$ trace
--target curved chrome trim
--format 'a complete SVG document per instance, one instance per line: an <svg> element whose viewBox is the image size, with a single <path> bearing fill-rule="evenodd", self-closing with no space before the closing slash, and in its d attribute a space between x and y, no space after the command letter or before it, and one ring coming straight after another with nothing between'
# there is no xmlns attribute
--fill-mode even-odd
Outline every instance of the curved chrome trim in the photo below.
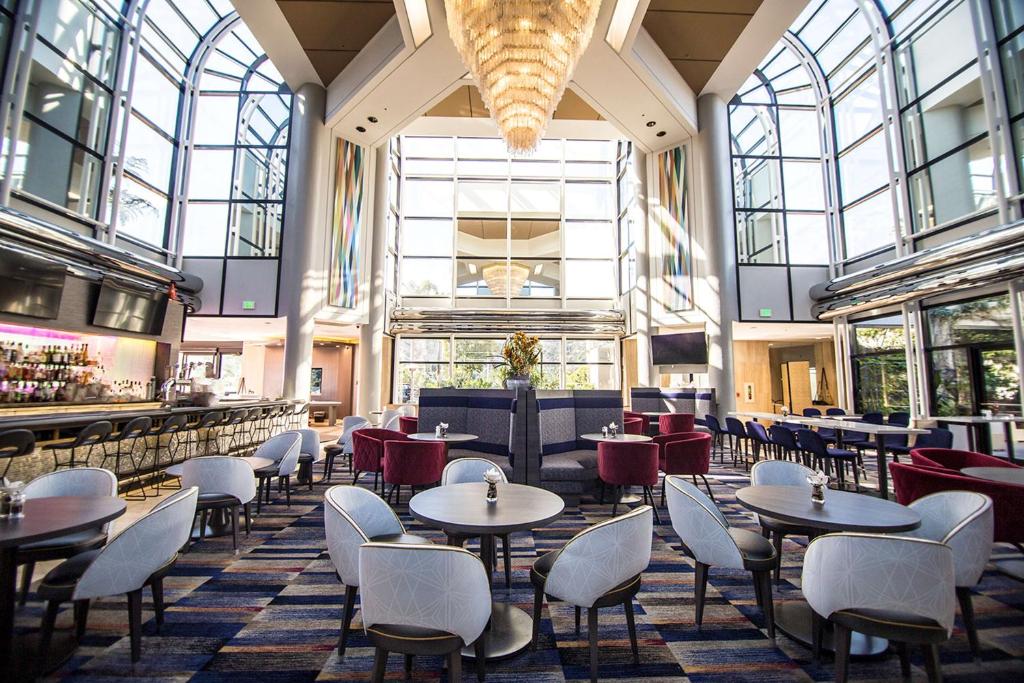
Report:
<svg viewBox="0 0 1024 683"><path fill-rule="evenodd" d="M389 328L390 334L467 333L499 333L527 329L535 333L575 333L621 335L625 333L625 320L623 312L610 310L583 310L577 311L549 310L469 309L431 309L397 308L392 312Z"/></svg>

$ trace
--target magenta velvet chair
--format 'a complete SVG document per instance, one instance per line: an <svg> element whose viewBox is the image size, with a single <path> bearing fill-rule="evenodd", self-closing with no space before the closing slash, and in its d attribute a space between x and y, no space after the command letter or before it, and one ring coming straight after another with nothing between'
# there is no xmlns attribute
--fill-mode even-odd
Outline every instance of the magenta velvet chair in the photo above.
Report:
<svg viewBox="0 0 1024 683"><path fill-rule="evenodd" d="M383 483L392 485L386 499L390 502L393 493L395 497L394 504L400 503L401 486L406 485L410 486L414 495L417 486L425 486L439 482L446 463L446 444L442 442L424 442L412 440L401 441L389 440L384 443L383 474Z"/></svg>
<svg viewBox="0 0 1024 683"><path fill-rule="evenodd" d="M399 416L399 429L403 434L410 435L418 432L418 417L412 416Z"/></svg>
<svg viewBox="0 0 1024 683"><path fill-rule="evenodd" d="M654 504L653 488L658 482L659 448L656 444L649 442L617 442L605 441L598 443L598 474L603 486L610 484L613 488L614 501L612 515L616 515L620 493L619 488L627 486L643 486L644 504L649 503L654 510L656 521L660 524L657 508Z"/></svg>
<svg viewBox="0 0 1024 683"><path fill-rule="evenodd" d="M705 476L709 471L711 455L712 437L709 433L692 432L682 435L676 435L678 439L667 441L661 448L659 458L659 466L664 475L691 475L696 486L696 476L701 477L712 501L715 501L711 488ZM662 494L662 505L665 506L665 485L663 479Z"/></svg>
<svg viewBox="0 0 1024 683"><path fill-rule="evenodd" d="M699 432L688 431L682 432L660 434L653 437L652 442L658 445L659 449L659 466L664 457L664 449L666 444L671 442L689 438Z"/></svg>
<svg viewBox="0 0 1024 683"><path fill-rule="evenodd" d="M658 419L659 433L666 434L694 431L695 417L693 414L685 413L669 413L671 414L660 415Z"/></svg>
<svg viewBox="0 0 1024 683"><path fill-rule="evenodd" d="M644 424L645 420L641 418L635 418L625 417L623 421L623 430L625 434L643 435L644 429Z"/></svg>
<svg viewBox="0 0 1024 683"><path fill-rule="evenodd" d="M1017 468L1019 467L1003 459L976 452L941 448L915 448L910 451L912 463L925 466L942 467L953 470L959 470L970 467L992 467Z"/></svg>
<svg viewBox="0 0 1024 683"><path fill-rule="evenodd" d="M358 429L352 433L353 453L352 459L354 472L353 485L357 483L361 474L365 472L374 472L374 490L377 489L379 475L383 469L384 445L386 441L405 441L409 438L403 433L392 430L373 428ZM381 483L381 493L383 493L383 487Z"/></svg>

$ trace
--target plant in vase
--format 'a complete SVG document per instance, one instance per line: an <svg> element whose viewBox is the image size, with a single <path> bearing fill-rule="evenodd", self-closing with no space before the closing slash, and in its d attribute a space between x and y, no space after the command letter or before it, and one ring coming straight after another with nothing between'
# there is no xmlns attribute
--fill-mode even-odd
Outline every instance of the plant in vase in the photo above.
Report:
<svg viewBox="0 0 1024 683"><path fill-rule="evenodd" d="M506 342L502 350L502 358L501 371L503 376L505 388L513 390L526 390L530 387L532 370L540 364L540 341L538 337L526 335L523 331L516 331Z"/></svg>
<svg viewBox="0 0 1024 683"><path fill-rule="evenodd" d="M808 482L811 486L811 498L812 502L818 505L824 504L825 500L825 490L830 479L823 471L819 470L806 477Z"/></svg>

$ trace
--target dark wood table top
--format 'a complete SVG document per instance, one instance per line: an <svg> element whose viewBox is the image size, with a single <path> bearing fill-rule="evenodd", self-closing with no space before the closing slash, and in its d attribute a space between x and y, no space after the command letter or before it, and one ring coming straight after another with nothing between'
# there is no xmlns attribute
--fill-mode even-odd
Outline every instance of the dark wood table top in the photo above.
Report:
<svg viewBox="0 0 1024 683"><path fill-rule="evenodd" d="M561 516L564 509L564 501L557 494L535 487L517 484L497 483L498 498L496 503L487 503L486 498L487 482L471 482L436 487L416 494L410 501L409 508L412 515L423 523L452 532L470 534L501 534L541 527Z"/></svg>
<svg viewBox="0 0 1024 683"><path fill-rule="evenodd" d="M961 469L961 473L968 476L997 482L1024 485L1024 468L994 467L969 467Z"/></svg>
<svg viewBox="0 0 1024 683"><path fill-rule="evenodd" d="M113 497L86 497L65 496L28 499L25 503L24 517L0 519L0 548L15 547L72 533L99 526L124 514L126 507L126 501Z"/></svg>
<svg viewBox="0 0 1024 683"><path fill-rule="evenodd" d="M806 487L757 485L740 489L736 493L737 500L745 507L753 511L788 523L830 531L849 531L885 533L913 530L920 526L921 519L917 512L897 503L867 495L843 491L826 490L824 505L815 505L810 498L810 489Z"/></svg>

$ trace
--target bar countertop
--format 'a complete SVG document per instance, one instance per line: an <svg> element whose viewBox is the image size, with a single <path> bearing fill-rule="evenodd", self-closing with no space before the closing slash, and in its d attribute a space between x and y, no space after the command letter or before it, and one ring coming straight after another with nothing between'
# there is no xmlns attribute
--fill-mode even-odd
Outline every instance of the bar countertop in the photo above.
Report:
<svg viewBox="0 0 1024 683"><path fill-rule="evenodd" d="M154 403L152 408L141 408L135 409L122 407L117 409L79 411L69 411L7 415L0 409L0 431L12 429L26 429L37 432L76 428L101 420L108 420L115 424L127 422L136 417L146 416L158 419L178 414L193 415L218 410L222 411L294 404L294 400L264 400L255 399L251 400L227 400L208 407L203 406L171 407Z"/></svg>

